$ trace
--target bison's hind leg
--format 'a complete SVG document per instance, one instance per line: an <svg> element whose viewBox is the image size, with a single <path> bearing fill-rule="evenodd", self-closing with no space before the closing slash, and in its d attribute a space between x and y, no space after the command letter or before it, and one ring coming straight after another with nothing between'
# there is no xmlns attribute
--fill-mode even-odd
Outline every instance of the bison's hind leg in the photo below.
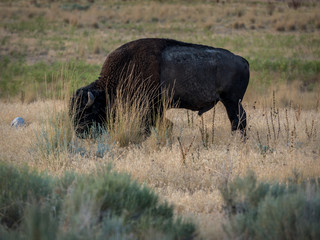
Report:
<svg viewBox="0 0 320 240"><path fill-rule="evenodd" d="M231 131L240 130L243 136L246 136L246 127L247 123L246 122L246 113L241 103L241 99L235 100L225 99L221 99L221 101L224 105L226 109L228 116L229 119L231 123Z"/></svg>

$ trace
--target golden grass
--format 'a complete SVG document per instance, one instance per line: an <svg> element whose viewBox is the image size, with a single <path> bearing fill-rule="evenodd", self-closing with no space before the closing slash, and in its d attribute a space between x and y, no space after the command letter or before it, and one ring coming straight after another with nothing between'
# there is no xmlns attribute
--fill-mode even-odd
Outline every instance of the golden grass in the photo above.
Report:
<svg viewBox="0 0 320 240"><path fill-rule="evenodd" d="M249 106L244 102L245 109L247 110L249 127L248 134L249 139L245 143L241 142L240 134L231 135L229 122L222 104L217 104L215 112L215 137L214 144L209 143L208 147L203 146L199 129L202 125L201 118L195 113L189 111L189 123L186 109L172 109L167 112L166 117L174 123L172 145L155 146L153 136L137 145L132 144L124 148L115 146L112 155L108 154L100 158L89 152L84 156L64 152L55 160L42 158L35 149L36 135L47 123L48 119L54 119L59 111L66 112L66 103L59 101L40 101L29 104L9 103L1 102L0 127L1 131L0 154L1 160L10 162L17 165L26 164L41 171L47 171L52 174L60 174L67 170L89 173L111 161L115 170L128 172L141 183L145 183L159 193L161 197L175 204L177 213L196 219L200 229L200 235L206 239L217 239L223 236L221 225L225 220L221 207L222 202L218 187L238 176L243 176L249 168L254 171L260 180L282 181L291 176L293 170L300 172L304 178L318 177L320 173L320 112L315 110L307 110L292 107L282 108L277 108L278 102L270 100L269 107ZM27 126L20 129L10 128L10 122L17 116L24 117L27 122ZM204 115L203 124L211 134L213 109ZM183 160L180 147L178 136L183 147L190 148ZM90 141L77 139L90 147L94 149L97 143ZM193 125L190 120L191 116L194 120Z"/></svg>
<svg viewBox="0 0 320 240"><path fill-rule="evenodd" d="M319 18L320 14L317 7L303 6L297 9L289 8L286 3L265 4L264 0L255 4L247 2L242 2L218 4L203 2L196 2L189 4L158 2L147 2L138 4L126 3L110 3L106 6L98 2L85 11L66 11L62 9L63 4L59 3L51 3L40 8L34 6L34 4L17 2L11 5L2 3L0 12L2 21L11 22L10 18L16 18L25 21L41 16L51 24L63 23L71 27L82 28L90 28L99 29L102 24L128 24L133 23L138 25L142 23L156 23L159 28L182 27L187 27L186 22L191 27L199 30L210 29L215 33L229 33L228 28L241 23L248 29L250 25L258 29L277 30L277 27L282 26L289 32L289 28L293 23L297 28L293 30L308 31L313 31L319 29Z"/></svg>
<svg viewBox="0 0 320 240"><path fill-rule="evenodd" d="M123 144L115 144L112 153L99 157L95 152L98 143L88 140L80 140L72 136L68 141L77 141L88 149L86 154L74 153L63 151L57 156L44 157L35 146L39 132L48 127L50 120L58 119L58 114L67 112L67 103L63 101L53 101L49 100L32 102L36 98L32 95L25 96L25 103L11 103L0 101L0 160L19 165L26 164L41 171L46 171L53 175L63 174L67 169L82 173L90 173L112 161L113 169L127 172L140 182L145 183L159 193L162 198L174 203L177 213L194 218L199 225L201 237L205 239L221 239L225 236L220 224L226 220L221 208L222 201L218 187L238 176L242 176L251 168L260 180L282 181L291 176L293 170L300 172L304 178L320 177L320 89L311 91L302 91L300 83L296 81L289 84L278 82L271 87L262 86L259 92L250 84L255 84L256 74L253 73L243 104L248 116L248 139L244 144L241 140L239 134L231 135L230 126L224 107L220 103L216 106L213 124L213 110L204 114L203 121L196 113L180 109L173 109L166 112L167 118L174 124L172 134L166 136L168 127L163 119L158 119L158 132L152 132L150 137L141 142L140 127L130 118L124 119L118 127L131 125L138 135ZM0 28L1 37L10 37L0 50L0 55L7 55L15 51L23 53L24 49L33 56L27 58L29 62L41 59L40 54L44 49L49 49L45 60L77 58L83 58L88 62L101 64L107 53L125 42L142 37L168 37L215 46L215 34L227 35L238 34L245 37L248 42L257 40L260 32L275 34L279 31L302 32L315 32L307 36L311 41L318 41L318 31L320 27L319 7L301 7L296 10L289 8L286 3L267 5L263 3L227 3L211 4L207 2L200 2L189 4L153 2L137 5L124 2L120 4L111 4L104 8L94 5L87 11L62 11L57 3L52 3L50 8L38 8L24 1L10 2L10 4L0 3L0 16L2 23L12 23L14 18L23 21L33 19L38 16L43 16L50 24L61 23L71 31L76 27L79 31L79 39L67 38L63 41L64 50L55 50L50 47L54 40L48 39L37 39L32 35L13 32L9 29ZM318 59L312 46L295 46L299 51L288 51L284 56L289 58L296 55L304 59ZM9 127L11 122L17 116L23 117L27 123L26 127L17 129ZM69 123L57 121L55 126L70 132ZM204 146L200 129L204 129L209 136L208 146ZM257 50L248 48L235 53L249 55ZM129 127L119 130L116 126L113 133L118 134L123 130L123 136L128 135ZM231 50L236 49L233 41L223 43L224 47ZM126 112L131 117L138 113L136 108ZM49 31L47 35L51 37L57 33ZM122 25L121 29L108 27ZM213 131L214 125L214 139L212 144L211 138ZM143 30L134 30L138 25ZM88 36L84 36L84 31L88 31ZM149 24L155 24L149 30Z"/></svg>
<svg viewBox="0 0 320 240"><path fill-rule="evenodd" d="M108 130L111 138L115 143L121 147L127 146L130 144L140 143L144 138L144 134L146 130L145 119L147 115L147 111L149 107L147 99L145 95L141 94L136 95L134 99L129 99L125 97L126 91L120 87L117 92L117 97L113 107L112 107L107 114L107 118L109 121L107 125Z"/></svg>
<svg viewBox="0 0 320 240"><path fill-rule="evenodd" d="M245 97L248 103L252 106L257 106L265 109L269 107L273 100L273 92L275 92L277 104L277 107L285 108L288 107L298 108L299 107L306 110L313 110L311 109L320 110L320 88L318 85L313 91L303 90L303 86L301 82L295 81L287 84L285 83L276 83L271 87L263 86L263 84L258 87L262 89L258 92L256 86L252 86L249 84Z"/></svg>

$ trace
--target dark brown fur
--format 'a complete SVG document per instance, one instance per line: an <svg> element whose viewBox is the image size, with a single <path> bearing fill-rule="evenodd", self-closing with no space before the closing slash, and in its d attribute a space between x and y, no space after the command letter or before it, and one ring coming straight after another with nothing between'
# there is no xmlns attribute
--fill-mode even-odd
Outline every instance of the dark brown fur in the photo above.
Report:
<svg viewBox="0 0 320 240"><path fill-rule="evenodd" d="M104 62L99 79L85 87L78 89L71 101L71 108L74 113L74 123L77 133L88 132L93 123L105 125L106 121L106 110L113 106L118 90L122 90L126 99L135 99L137 94L143 95L150 105L150 110L147 125L154 124L154 119L161 111L161 90L172 90L173 103L180 107L198 111L200 115L209 110L219 101L225 105L233 130L241 129L245 132L246 124L246 114L241 105L241 101L246 90L249 80L249 64L245 59L232 53L227 50L176 41L168 39L140 39L123 45L109 54ZM89 104L89 95L94 97L94 104Z"/></svg>
<svg viewBox="0 0 320 240"><path fill-rule="evenodd" d="M159 89L160 85L160 73L161 51L165 48L167 43L165 40L156 42L152 41L152 39L142 39L142 40L131 42L122 46L123 47L117 49L108 55L104 63L101 71L99 80L96 82L101 88L105 88L110 96L114 96L119 85L124 80L131 74L130 79L138 82L134 83L126 83L132 85L136 85L143 84L153 89Z"/></svg>

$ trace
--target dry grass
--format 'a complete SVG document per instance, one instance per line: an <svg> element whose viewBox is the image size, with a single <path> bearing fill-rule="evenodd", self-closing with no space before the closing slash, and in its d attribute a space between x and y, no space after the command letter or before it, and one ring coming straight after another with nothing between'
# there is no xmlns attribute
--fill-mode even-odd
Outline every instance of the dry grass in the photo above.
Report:
<svg viewBox="0 0 320 240"><path fill-rule="evenodd" d="M143 94L146 90L141 87L135 87L133 86L126 89L124 85L121 85L117 90L117 96L112 108L108 111L107 115L108 123L107 127L111 138L114 142L121 147L129 146L127 145L131 144L140 143L144 138L144 134L146 130L146 117L148 113L148 109L150 108L147 94ZM127 89L137 90L136 94L129 93ZM129 80L131 79L126 79L128 82L134 82ZM132 74L128 77L132 79ZM132 98L130 97L135 96Z"/></svg>
<svg viewBox="0 0 320 240"><path fill-rule="evenodd" d="M152 86L147 79L142 80L140 76L135 76L135 66L129 66L127 71L120 76L120 82L117 88L115 99L111 99L107 96L107 109L107 124L108 134L111 140L121 147L127 146L131 144L136 144L142 142L145 138L147 132L147 136L151 134L154 141L154 145L162 146L169 142L171 138L172 127L170 126L170 122L166 121L164 114L155 114L161 111L165 114L169 106L172 106L172 101L167 92L159 93L156 87L150 87ZM151 106L152 99L157 102L161 98L162 100L162 105L158 106Z"/></svg>
<svg viewBox="0 0 320 240"><path fill-rule="evenodd" d="M301 82L295 81L291 83L276 83L271 87L267 87L262 85L258 88L261 88L261 91L257 91L257 88L249 85L245 97L248 102L253 106L260 107L264 109L268 108L273 100L273 92L277 93L276 94L276 99L278 106L283 108L290 107L296 108L300 107L306 110L313 110L311 109L320 110L320 87L318 86L312 91L304 90ZM300 100L303 99L303 101Z"/></svg>
<svg viewBox="0 0 320 240"><path fill-rule="evenodd" d="M111 161L115 170L125 171L129 173L140 182L146 183L158 192L164 198L175 204L177 212L198 220L201 236L207 239L221 238L223 234L220 224L225 221L221 206L221 198L218 187L238 176L242 176L250 169L255 171L259 179L281 181L291 176L293 170L299 171L305 178L320 176L320 135L319 131L320 121L320 112L313 110L295 109L291 107L278 109L277 99L269 104L269 108L265 108L246 106L249 124L248 134L249 138L244 144L239 135L231 136L230 127L223 105L218 104L215 111L215 142L207 147L203 146L199 127L204 124L210 134L212 130L212 110L204 114L203 124L196 113L189 112L189 119L193 114L194 124L188 123L187 111L182 109L172 109L167 112L167 118L174 123L172 144L168 146L156 147L152 136L138 145L130 145L124 148L115 146L111 154L107 154L99 158L89 151L86 155L63 153L54 160L40 157L39 152L35 150L36 135L42 128L47 126L48 119L54 119L59 111L66 111L64 102L54 101L36 102L29 104L0 103L2 111L0 117L1 141L0 145L1 159L16 164L27 164L41 171L47 171L53 174L59 174L67 170L74 170L78 172L90 172ZM26 127L20 129L10 128L10 121L17 116L23 116L28 123ZM189 149L183 160L181 152L181 146L177 138L178 136L183 147ZM84 140L83 145L90 145L93 150L97 143Z"/></svg>
<svg viewBox="0 0 320 240"><path fill-rule="evenodd" d="M71 132L71 127L67 119L57 117L67 113L67 101L36 101L35 90L17 98L25 103L0 101L0 160L19 165L26 164L41 171L58 176L68 170L84 173L90 173L112 161L113 169L127 172L140 182L145 183L175 205L177 213L194 218L199 226L200 236L206 239L225 239L221 225L226 220L222 210L222 201L218 188L235 177L244 175L251 168L261 180L282 181L291 176L293 171L299 171L304 178L320 177L320 93L317 83L311 91L298 80L282 76L281 72L266 72L273 77L273 84L264 83L260 73L252 72L249 87L243 103L248 115L248 139L244 144L238 134L231 136L230 125L224 107L219 103L214 110L205 113L202 120L196 113L180 109L167 110L166 116L174 124L171 132L169 122L164 119L158 119L156 128L151 131L151 136L145 139L141 136L141 118L138 107L129 108L120 102L118 112L128 112L118 116L118 126L113 126L114 137L103 147L108 147L105 154L96 154L100 146L98 141L76 139ZM42 61L51 62L56 60L81 59L89 63L102 63L106 54L123 43L142 37L165 37L226 48L240 55L271 59L280 57L319 60L318 46L320 23L319 6L301 6L297 9L289 8L286 2L268 4L263 1L238 2L223 1L219 3L199 2L182 4L178 2L166 3L162 1L134 4L130 1L114 2L105 5L98 1L86 11L62 11L59 3L53 2L49 9L45 4L39 8L25 1L0 2L0 56L13 56L26 54L27 64ZM58 155L43 155L37 145L37 136L45 129L52 137L56 128L67 132L67 141L80 149L73 152L63 148ZM22 22L32 22L39 17L48 25L49 30L41 35L30 24L21 30ZM10 123L17 116L23 117L27 123L26 127L19 129L11 128ZM319 82L319 78L315 73L310 80L311 84ZM296 42L304 42L293 47L291 41ZM288 36L287 42L279 44L284 38ZM124 142L119 143L121 135ZM69 99L66 95L60 99Z"/></svg>
<svg viewBox="0 0 320 240"><path fill-rule="evenodd" d="M320 14L318 5L312 6L302 6L297 9L289 8L286 3L278 3L268 4L264 1L256 3L221 3L195 2L191 4L182 4L178 2L169 3L161 2L143 2L136 4L121 2L102 3L98 1L85 11L75 10L71 11L65 10L60 2L42 3L40 8L29 2L19 1L10 3L0 3L1 36L10 38L0 50L1 56L15 52L28 52L28 60L32 61L30 54L36 55L43 60L41 56L46 55L44 60L71 57L89 58L100 64L105 54L121 44L133 39L144 37L162 37L177 38L178 34L180 40L199 42L199 38L205 44L212 43L212 34L232 34L233 31L243 33L249 30L271 32L277 31L310 33L319 30L320 22ZM64 44L58 49L53 50L50 46L56 44L57 37L61 37ZM46 39L40 38L37 26L40 24L44 25L42 31L46 33ZM88 48L94 35L93 48ZM101 58L90 57L101 53ZM76 36L72 36L73 31L77 31ZM204 32L209 36L202 36ZM50 53L43 50L50 49ZM82 5L88 5L83 1ZM107 41L107 47L103 47Z"/></svg>

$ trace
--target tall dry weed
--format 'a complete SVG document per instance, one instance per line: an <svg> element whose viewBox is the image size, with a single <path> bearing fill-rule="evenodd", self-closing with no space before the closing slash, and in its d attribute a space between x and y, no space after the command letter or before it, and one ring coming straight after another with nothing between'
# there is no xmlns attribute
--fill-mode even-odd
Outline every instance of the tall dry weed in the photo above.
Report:
<svg viewBox="0 0 320 240"><path fill-rule="evenodd" d="M142 79L139 75L135 75L135 66L129 66L128 70L122 73L117 87L115 97L107 96L107 127L110 137L121 147L127 146L131 144L141 143L146 137L151 135L155 146L160 147L171 144L172 140L172 123L166 119L166 113L169 108L174 107L172 96L173 94L167 90L162 90L157 86L151 86L149 79Z"/></svg>
<svg viewBox="0 0 320 240"><path fill-rule="evenodd" d="M119 88L117 92L117 97L112 107L108 110L107 115L107 127L111 138L121 147L127 146L132 143L135 144L141 142L144 138L144 134L146 130L146 118L148 111L148 106L142 106L141 102L147 103L143 96L138 94L135 99L126 99L126 89Z"/></svg>
<svg viewBox="0 0 320 240"><path fill-rule="evenodd" d="M142 82L147 80L134 75L135 66L129 66L128 70L120 75L120 81L117 87L115 96L107 96L107 128L111 138L121 147L127 146L132 143L133 144L140 143L144 138L146 133L150 132L149 125L150 111L152 107L151 99L150 98L155 94L156 90L155 88L149 89L151 88Z"/></svg>
<svg viewBox="0 0 320 240"><path fill-rule="evenodd" d="M176 105L173 101L173 92L171 92L167 89L166 89L161 92L160 101L161 101L159 105L157 107L159 108L152 111L158 113L157 116L153 116L154 119L155 117L155 122L151 129L151 141L149 142L153 141L156 149L160 149L160 147L169 146L169 148L172 144L173 140L173 123L169 120L166 118L168 110L172 108L176 107Z"/></svg>

